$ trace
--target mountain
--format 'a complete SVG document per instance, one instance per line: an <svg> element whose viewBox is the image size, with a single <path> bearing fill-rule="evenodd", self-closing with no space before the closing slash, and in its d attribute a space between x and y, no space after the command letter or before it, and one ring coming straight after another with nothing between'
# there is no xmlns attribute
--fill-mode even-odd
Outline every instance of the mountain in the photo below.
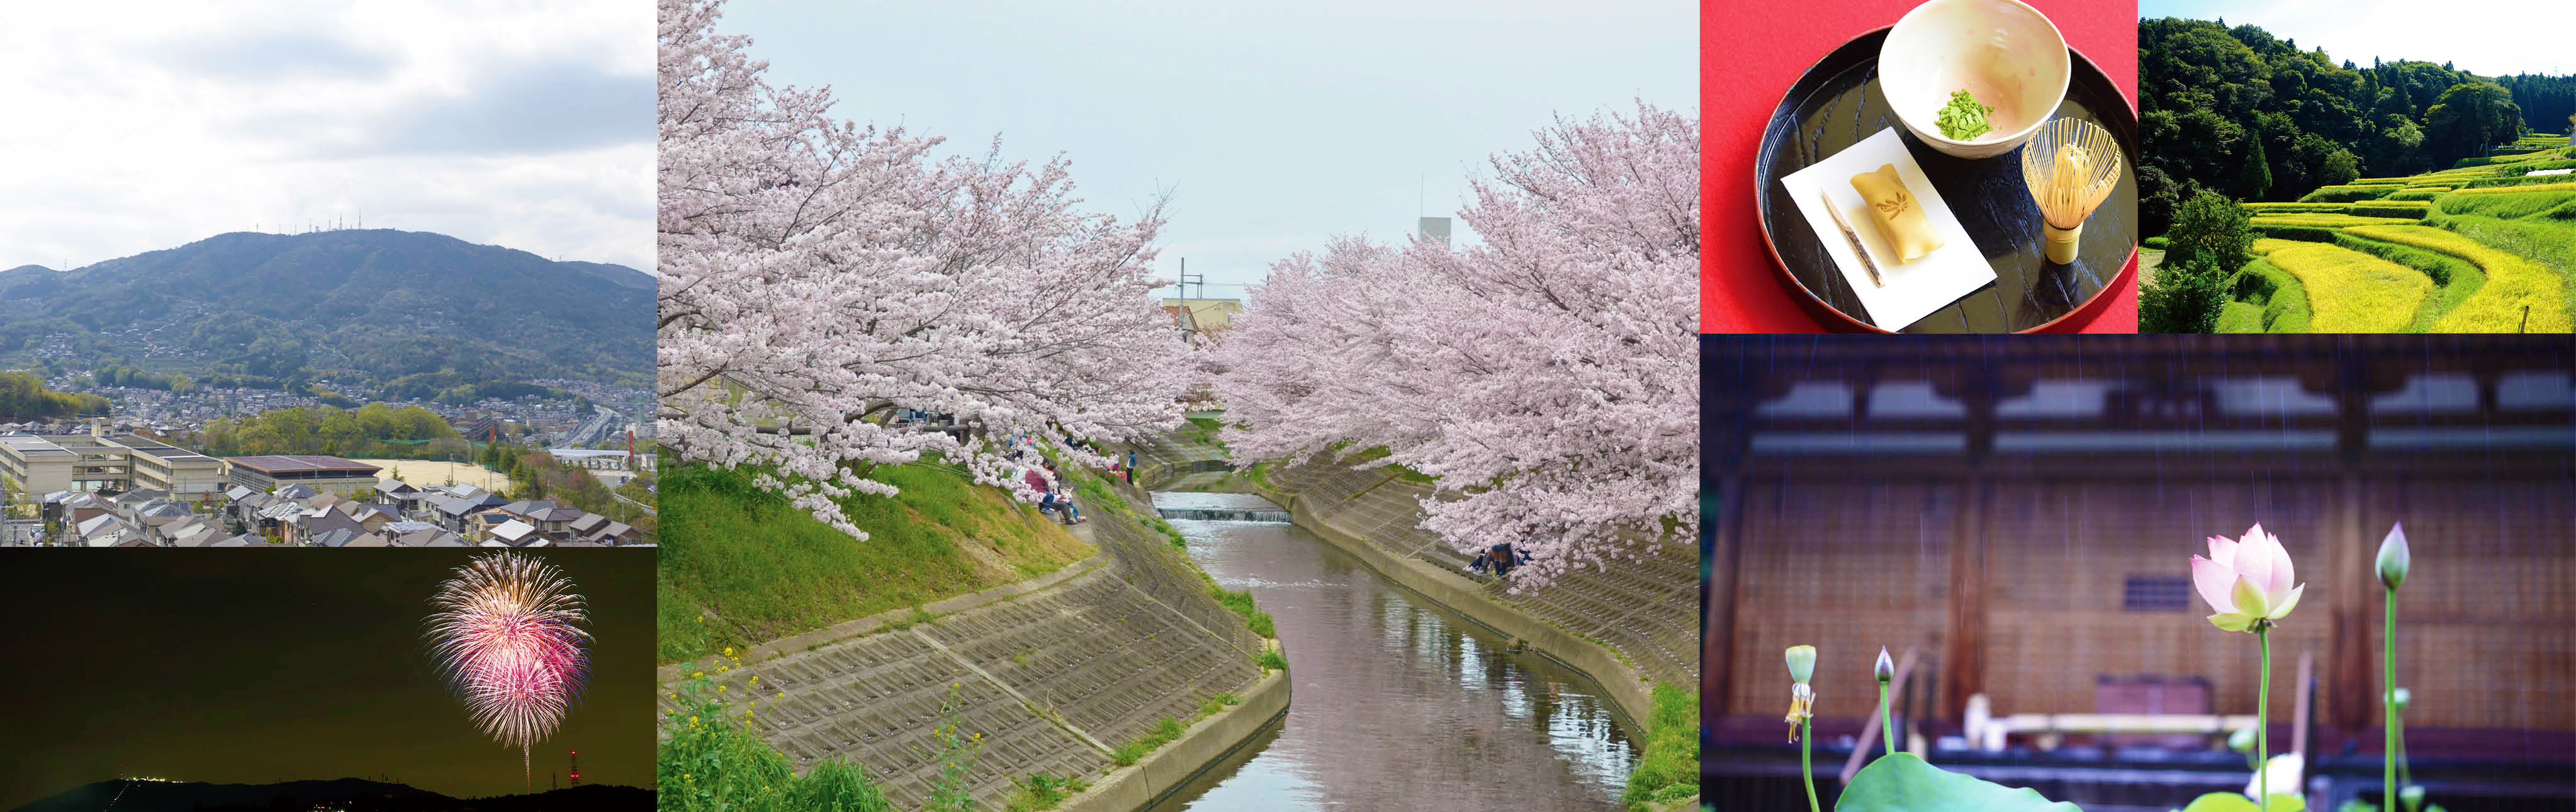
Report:
<svg viewBox="0 0 2576 812"><path fill-rule="evenodd" d="M297 810L324 808L369 812L438 812L470 809L479 812L513 812L543 810L558 812L643 812L656 808L653 790L619 786L589 785L538 793L475 799L460 799L399 784L346 778L255 785L154 781L110 781L93 783L19 807L17 812L51 812L58 810Z"/></svg>
<svg viewBox="0 0 2576 812"><path fill-rule="evenodd" d="M35 348L69 335L76 350L105 357L183 359L184 372L202 379L225 374L290 380L328 370L356 370L378 384L410 375L449 372L471 379L583 378L608 382L650 378L653 369L655 278L619 265L552 261L524 251L467 242L439 234L379 229L300 234L233 233L59 273L31 265L0 273L0 354Z"/></svg>

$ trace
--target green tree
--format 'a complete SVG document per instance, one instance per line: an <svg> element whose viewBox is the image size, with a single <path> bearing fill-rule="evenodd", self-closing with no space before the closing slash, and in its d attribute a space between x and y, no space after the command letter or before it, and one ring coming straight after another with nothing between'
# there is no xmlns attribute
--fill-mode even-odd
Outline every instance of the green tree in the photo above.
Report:
<svg viewBox="0 0 2576 812"><path fill-rule="evenodd" d="M2239 177L2239 186L2248 200L2261 199L2268 193L2272 185L2272 176L2262 137L2250 138L2252 148Z"/></svg>
<svg viewBox="0 0 2576 812"><path fill-rule="evenodd" d="M2206 260L2223 276L2232 275L2250 259L2253 236L2245 210L2236 201L2213 192L2203 191L2185 202L2178 208L2173 227L2168 233L2169 251L2181 261Z"/></svg>
<svg viewBox="0 0 2576 812"><path fill-rule="evenodd" d="M2327 156L2321 175L2317 179L2320 185L2340 185L2347 184L2360 177L2357 157L2351 152L2342 148L2338 148Z"/></svg>
<svg viewBox="0 0 2576 812"><path fill-rule="evenodd" d="M2218 271L2216 264L2205 258L2195 257L2160 270L2141 287L2139 309L2140 333L2208 333L2214 330L2222 309L2227 301L2225 281L2229 275Z"/></svg>
<svg viewBox="0 0 2576 812"><path fill-rule="evenodd" d="M2436 103L2424 115L2428 151L2436 162L2450 162L2483 154L2488 146L2510 142L2521 135L2520 112L2502 87L2483 81L2465 81L2453 85L2441 93Z"/></svg>

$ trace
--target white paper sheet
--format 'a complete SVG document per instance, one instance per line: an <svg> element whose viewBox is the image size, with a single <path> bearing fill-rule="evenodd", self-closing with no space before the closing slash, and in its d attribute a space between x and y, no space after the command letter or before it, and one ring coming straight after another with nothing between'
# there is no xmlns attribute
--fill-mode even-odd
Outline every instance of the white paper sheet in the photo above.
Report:
<svg viewBox="0 0 2576 812"><path fill-rule="evenodd" d="M1819 162L1784 177L1780 181L1862 302L1874 324L1882 329L1899 330L1996 280L1996 273L1906 149L1895 128L1889 128ZM1931 226L1944 239L1943 247L1913 261L1901 263L1849 181L1852 176L1873 171L1892 163L1909 191L1917 197ZM1818 197L1821 188L1866 246L1885 280L1885 287L1876 287Z"/></svg>

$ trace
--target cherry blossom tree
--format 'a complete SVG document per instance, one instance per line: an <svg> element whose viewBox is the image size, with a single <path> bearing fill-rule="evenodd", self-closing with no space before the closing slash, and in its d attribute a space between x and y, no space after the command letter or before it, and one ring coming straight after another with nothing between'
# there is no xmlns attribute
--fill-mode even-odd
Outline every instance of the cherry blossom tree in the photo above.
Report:
<svg viewBox="0 0 2576 812"><path fill-rule="evenodd" d="M1153 239L1163 220L1159 201L1133 222L1081 211L1063 158L1038 165L1003 160L998 138L981 158L931 156L941 141L833 118L831 90L773 87L761 79L768 63L749 58L749 37L716 34L721 2L661 1L659 12L659 428L663 443L687 459L722 466L772 466L755 480L845 532L865 538L833 501L857 493L893 496L895 487L864 477L870 465L909 463L930 452L969 471L978 481L1030 495L1005 453L1007 438L1023 433L1085 465L1102 461L1068 443L1129 437L1177 425L1187 346L1151 298ZM894 419L908 409L940 416L927 422Z"/></svg>
<svg viewBox="0 0 2576 812"><path fill-rule="evenodd" d="M1277 263L1206 362L1229 409L1226 441L1240 458L1300 457L1338 447L1344 456L1383 445L1391 453L1369 465L1401 464L1438 479L1423 524L1463 553L1510 540L1533 555L1512 577L1516 589L1546 585L1570 569L1640 552L1640 545L1686 541L1696 537L1698 476L1697 287L1699 255L1698 132L1695 120L1640 103L1634 114L1556 121L1529 151L1496 156L1461 216L1482 242L1459 250L1420 240L1399 248L1348 237Z"/></svg>

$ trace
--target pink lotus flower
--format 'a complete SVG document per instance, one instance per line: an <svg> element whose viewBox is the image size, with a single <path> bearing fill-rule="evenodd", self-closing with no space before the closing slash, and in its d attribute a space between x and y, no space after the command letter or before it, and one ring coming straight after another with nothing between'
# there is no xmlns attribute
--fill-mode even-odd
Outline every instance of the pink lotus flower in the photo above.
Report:
<svg viewBox="0 0 2576 812"><path fill-rule="evenodd" d="M2239 541L2216 535L2208 539L2210 558L2191 557L2193 581L2198 592L2218 612L2207 619L2223 630L2251 632L2257 622L2282 619L2295 607L2304 589L2304 583L2293 587L2293 565L2283 545L2256 524Z"/></svg>

